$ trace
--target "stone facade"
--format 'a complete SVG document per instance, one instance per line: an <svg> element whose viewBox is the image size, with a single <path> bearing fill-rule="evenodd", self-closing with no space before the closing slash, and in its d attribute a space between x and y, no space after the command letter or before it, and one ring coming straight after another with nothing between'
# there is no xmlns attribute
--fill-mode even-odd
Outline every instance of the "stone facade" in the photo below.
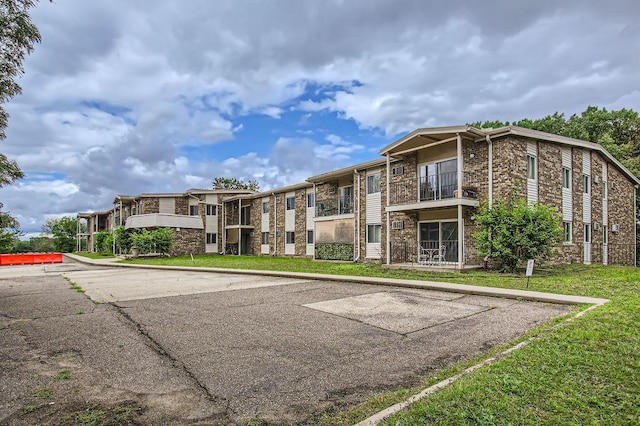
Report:
<svg viewBox="0 0 640 426"><path fill-rule="evenodd" d="M169 254L172 256L180 256L192 254L195 255L200 255L205 253L205 243L203 237L203 231L198 229L182 229L178 231L172 228L173 244Z"/></svg>
<svg viewBox="0 0 640 426"><path fill-rule="evenodd" d="M306 217L307 209L306 188L295 190L295 256L306 256Z"/></svg>
<svg viewBox="0 0 640 426"><path fill-rule="evenodd" d="M139 214L148 214L159 213L159 197L145 197L140 199L139 204L140 211Z"/></svg>

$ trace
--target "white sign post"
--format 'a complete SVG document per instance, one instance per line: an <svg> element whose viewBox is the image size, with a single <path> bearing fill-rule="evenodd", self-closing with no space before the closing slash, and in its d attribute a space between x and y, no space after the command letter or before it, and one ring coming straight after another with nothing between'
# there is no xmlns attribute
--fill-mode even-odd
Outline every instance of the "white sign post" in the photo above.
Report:
<svg viewBox="0 0 640 426"><path fill-rule="evenodd" d="M527 287L528 289L530 277L532 276L534 267L534 259L529 259L527 263L526 273L527 279Z"/></svg>

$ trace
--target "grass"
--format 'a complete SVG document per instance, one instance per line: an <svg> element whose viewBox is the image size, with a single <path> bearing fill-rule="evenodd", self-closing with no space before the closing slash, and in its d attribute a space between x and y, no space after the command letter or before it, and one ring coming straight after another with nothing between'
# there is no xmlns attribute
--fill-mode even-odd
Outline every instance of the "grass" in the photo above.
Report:
<svg viewBox="0 0 640 426"><path fill-rule="evenodd" d="M66 369L61 369L63 370L59 370L57 376L56 375L56 380L69 380L71 379L71 375L70 371Z"/></svg>
<svg viewBox="0 0 640 426"><path fill-rule="evenodd" d="M39 398L48 399L52 397L54 392L48 389L41 388L33 392L32 396L35 397Z"/></svg>
<svg viewBox="0 0 640 426"><path fill-rule="evenodd" d="M109 252L74 252L73 254L91 259L93 259L114 258L115 256L113 253Z"/></svg>
<svg viewBox="0 0 640 426"><path fill-rule="evenodd" d="M118 406L110 408L101 409L96 404L92 404L85 410L77 412L70 416L67 420L73 419L74 424L85 426L102 426L131 425L136 424L135 419L136 415L140 412L140 408L133 406Z"/></svg>
<svg viewBox="0 0 640 426"><path fill-rule="evenodd" d="M491 425L586 424L629 425L640 424L640 334L637 327L640 322L640 268L608 266L567 265L559 267L537 268L528 288L538 291L606 298L612 301L582 317L555 328L545 327L529 332L528 336L539 335L532 343L497 362L466 376L386 421L385 425ZM292 271L439 281L505 288L524 289L526 285L524 274L501 274L485 271L434 273L383 269L380 265L350 264L314 262L307 259L231 256L195 257L195 266ZM353 424L386 407L404 399L419 389L399 389L394 392L382 393L349 410L319 416L316 422L325 425L342 425ZM428 386L454 374L471 364L494 353L496 349L491 353L449 368L425 379L424 385ZM127 261L133 263L192 266L191 258L184 257Z"/></svg>

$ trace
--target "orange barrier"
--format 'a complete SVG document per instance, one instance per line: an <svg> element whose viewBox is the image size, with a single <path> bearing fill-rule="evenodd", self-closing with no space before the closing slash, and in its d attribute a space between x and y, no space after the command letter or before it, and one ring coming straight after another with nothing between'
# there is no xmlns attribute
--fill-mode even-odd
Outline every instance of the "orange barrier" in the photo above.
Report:
<svg viewBox="0 0 640 426"><path fill-rule="evenodd" d="M63 263L62 253L25 253L23 254L0 254L0 266L15 265L43 264L48 263Z"/></svg>

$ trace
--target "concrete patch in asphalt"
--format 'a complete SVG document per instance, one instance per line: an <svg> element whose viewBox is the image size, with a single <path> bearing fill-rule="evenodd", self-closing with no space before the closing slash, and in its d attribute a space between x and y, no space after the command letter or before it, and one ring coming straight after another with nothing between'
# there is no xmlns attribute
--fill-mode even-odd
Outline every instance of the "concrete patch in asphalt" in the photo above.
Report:
<svg viewBox="0 0 640 426"><path fill-rule="evenodd" d="M215 273L167 270L121 269L110 268L96 271L81 271L66 273L65 276L85 290L87 295L97 302L111 302L186 295L193 294L217 292L294 284L310 281L302 279L283 278Z"/></svg>
<svg viewBox="0 0 640 426"><path fill-rule="evenodd" d="M402 334L407 334L465 317L471 316L492 308L485 306L430 298L427 291L424 295L399 292L379 292L345 298L308 304L304 306L324 312L359 321L369 325Z"/></svg>

